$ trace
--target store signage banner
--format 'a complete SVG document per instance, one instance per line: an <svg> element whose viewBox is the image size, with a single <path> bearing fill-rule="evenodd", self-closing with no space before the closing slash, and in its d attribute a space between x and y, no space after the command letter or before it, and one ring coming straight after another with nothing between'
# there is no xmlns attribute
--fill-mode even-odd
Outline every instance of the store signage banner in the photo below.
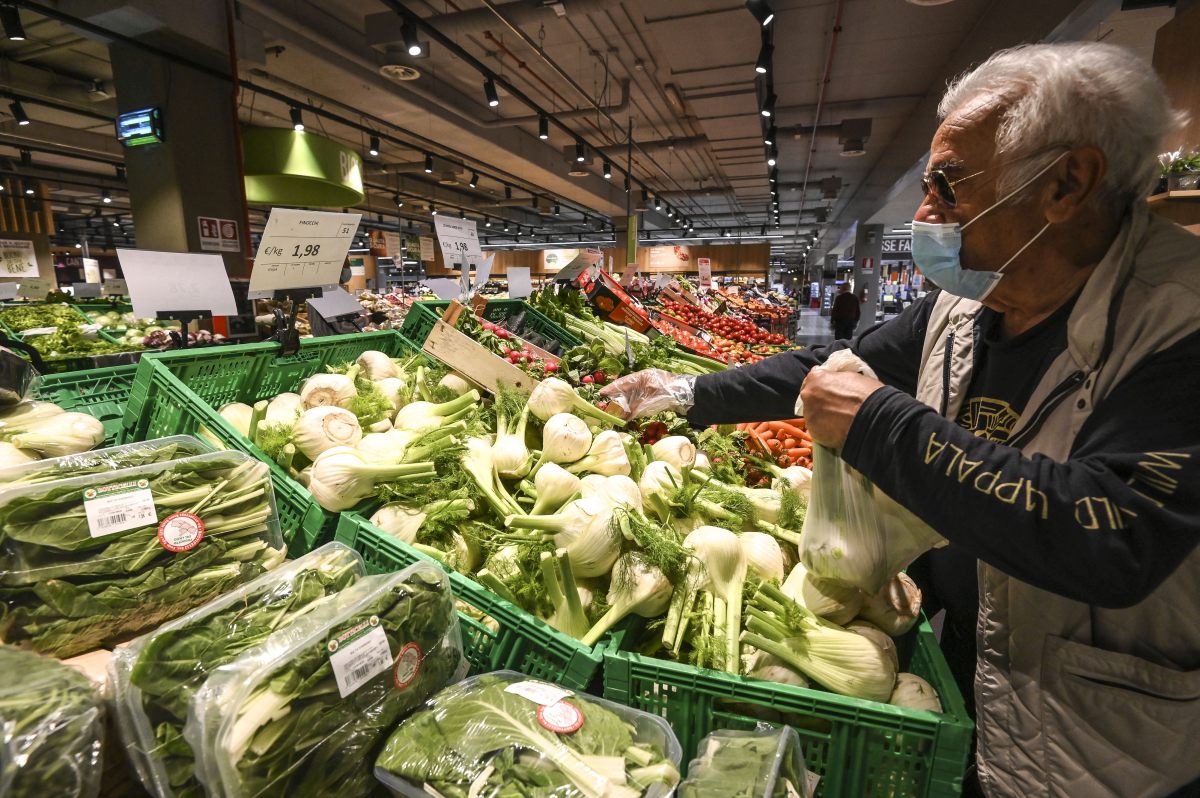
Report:
<svg viewBox="0 0 1200 798"><path fill-rule="evenodd" d="M513 299L518 299L527 297L532 293L531 273L529 267L509 267L507 271L509 297Z"/></svg>
<svg viewBox="0 0 1200 798"><path fill-rule="evenodd" d="M128 288L125 280L120 278L111 278L102 283L101 290L101 295L106 297L109 296L126 296L128 293Z"/></svg>
<svg viewBox="0 0 1200 798"><path fill-rule="evenodd" d="M688 271L691 267L692 258L688 246L662 246L646 248L648 254L647 261L647 267L650 272L667 271Z"/></svg>
<svg viewBox="0 0 1200 798"><path fill-rule="evenodd" d="M384 231L383 235L387 256L391 258L395 263L399 264L402 258L401 235L397 232Z"/></svg>
<svg viewBox="0 0 1200 798"><path fill-rule="evenodd" d="M696 260L699 276L699 283L701 287L710 287L712 283L712 278L711 259L705 257L701 257Z"/></svg>
<svg viewBox="0 0 1200 798"><path fill-rule="evenodd" d="M237 315L237 310L223 258L216 254L178 253L118 249L117 254L128 286L134 314L143 318L155 318L158 312L206 311L215 316Z"/></svg>
<svg viewBox="0 0 1200 798"><path fill-rule="evenodd" d="M48 293L57 289L56 282L48 278L32 277L20 280L18 292L18 296L29 299L34 299L41 300L45 299Z"/></svg>
<svg viewBox="0 0 1200 798"><path fill-rule="evenodd" d="M250 298L270 298L275 290L336 286L352 240L357 230L361 215L356 213L339 213L273 208L263 232L251 275L248 294Z"/></svg>
<svg viewBox="0 0 1200 798"><path fill-rule="evenodd" d="M553 273L573 263L582 251L578 249L548 249L542 251L543 271L547 273Z"/></svg>
<svg viewBox="0 0 1200 798"><path fill-rule="evenodd" d="M88 258L83 258L82 262L85 280L86 283L90 283L99 284L101 281L100 266L98 259Z"/></svg>
<svg viewBox="0 0 1200 798"><path fill-rule="evenodd" d="M420 236L419 241L420 260L423 262L435 262L435 247L434 238L427 236Z"/></svg>
<svg viewBox="0 0 1200 798"><path fill-rule="evenodd" d="M197 216L199 229L200 247L202 251L227 252L241 252L237 221L213 217Z"/></svg>
<svg viewBox="0 0 1200 798"><path fill-rule="evenodd" d="M308 130L299 133L291 128L250 127L242 128L246 197L250 203L263 205L282 204L301 206L334 208L355 206L364 199L362 157L356 150Z"/></svg>
<svg viewBox="0 0 1200 798"><path fill-rule="evenodd" d="M39 272L32 240L6 239L0 239L0 277L37 276Z"/></svg>
<svg viewBox="0 0 1200 798"><path fill-rule="evenodd" d="M440 215L434 218L434 227L441 250L445 267L451 270L462 268L464 272L474 269L478 270L483 266L484 262L478 238L476 221L468 219L460 219ZM477 283L482 284L485 279L480 279Z"/></svg>

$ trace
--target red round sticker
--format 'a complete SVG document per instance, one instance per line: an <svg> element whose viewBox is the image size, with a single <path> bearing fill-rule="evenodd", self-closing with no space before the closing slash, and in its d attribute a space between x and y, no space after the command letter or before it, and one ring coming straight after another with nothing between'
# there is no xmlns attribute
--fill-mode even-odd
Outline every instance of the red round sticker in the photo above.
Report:
<svg viewBox="0 0 1200 798"><path fill-rule="evenodd" d="M161 545L169 551L178 553L188 551L196 547L203 539L205 527L201 518L189 512L177 512L170 515L159 524L157 536Z"/></svg>
<svg viewBox="0 0 1200 798"><path fill-rule="evenodd" d="M423 659L423 653L418 644L411 642L403 646L397 657L393 670L394 684L397 689L406 689L415 679L420 669Z"/></svg>
<svg viewBox="0 0 1200 798"><path fill-rule="evenodd" d="M537 712L537 719L544 728L557 733L571 733L577 731L583 724L583 714L577 707L564 701L560 701L552 705L540 705Z"/></svg>

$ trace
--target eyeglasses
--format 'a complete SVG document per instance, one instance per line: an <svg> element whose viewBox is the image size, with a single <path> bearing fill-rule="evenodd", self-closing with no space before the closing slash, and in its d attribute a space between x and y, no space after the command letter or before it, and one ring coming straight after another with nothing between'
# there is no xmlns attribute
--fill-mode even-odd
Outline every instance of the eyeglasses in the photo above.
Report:
<svg viewBox="0 0 1200 798"><path fill-rule="evenodd" d="M984 173L985 169L954 180L950 179L943 170L936 169L925 173L922 177L922 185L926 195L934 195L941 204L948 208L955 208L957 204L957 199L954 187L963 182Z"/></svg>

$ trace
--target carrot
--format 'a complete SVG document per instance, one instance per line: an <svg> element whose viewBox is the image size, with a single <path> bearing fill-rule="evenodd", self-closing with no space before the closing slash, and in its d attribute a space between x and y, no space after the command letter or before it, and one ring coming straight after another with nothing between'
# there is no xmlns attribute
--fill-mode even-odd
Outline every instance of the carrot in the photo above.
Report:
<svg viewBox="0 0 1200 798"><path fill-rule="evenodd" d="M763 430L756 433L761 439L769 441L776 439L776 435L775 431L769 429L767 430Z"/></svg>
<svg viewBox="0 0 1200 798"><path fill-rule="evenodd" d="M782 451L783 447L782 442L777 439L769 439L767 442L770 449L772 453L778 453Z"/></svg>
<svg viewBox="0 0 1200 798"><path fill-rule="evenodd" d="M783 445L786 450L790 450L796 448L797 444L797 440L792 437L788 437L783 439Z"/></svg>
<svg viewBox="0 0 1200 798"><path fill-rule="evenodd" d="M776 423L781 431L786 433L790 437L800 438L807 437L807 432L789 422L780 422L776 422Z"/></svg>
<svg viewBox="0 0 1200 798"><path fill-rule="evenodd" d="M769 422L756 422L751 424L751 427L749 431L756 433L761 434L770 429Z"/></svg>

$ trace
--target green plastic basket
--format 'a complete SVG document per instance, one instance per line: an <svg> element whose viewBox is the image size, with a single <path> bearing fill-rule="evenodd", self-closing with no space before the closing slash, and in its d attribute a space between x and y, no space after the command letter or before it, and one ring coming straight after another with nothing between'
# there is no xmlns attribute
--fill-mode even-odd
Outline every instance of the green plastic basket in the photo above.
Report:
<svg viewBox="0 0 1200 798"><path fill-rule="evenodd" d="M459 611L464 651L471 664L471 673L484 673L499 670L514 670L573 689L587 690L599 676L603 663L605 643L589 648L484 588L468 577L446 568L455 598L471 611ZM393 572L422 560L436 562L405 543L384 533L357 512L344 512L337 529L336 540L359 552L372 572Z"/></svg>
<svg viewBox="0 0 1200 798"><path fill-rule="evenodd" d="M119 366L43 376L34 389L35 398L55 403L65 410L87 413L103 423L105 431L105 446L115 445L119 441L124 414L133 387L137 364Z"/></svg>
<svg viewBox="0 0 1200 798"><path fill-rule="evenodd" d="M524 301L511 299L498 299L488 301L483 313L483 319L502 325L524 338L531 338L530 343L541 346L547 342L558 343L558 354L583 343L579 338ZM401 330L408 339L422 345L450 303L446 300L432 300L413 303L407 312ZM510 326L513 319L525 314L516 327ZM554 347L542 346L553 352Z"/></svg>
<svg viewBox="0 0 1200 798"><path fill-rule="evenodd" d="M142 353L141 349L126 352L84 357L42 357L46 369L53 373L63 373L96 370L100 368L114 367L136 363ZM5 324L0 317L0 329L13 340L21 341L22 337L19 331ZM97 337L108 343L121 344L120 340L101 328L96 333ZM91 324L90 320L79 306L66 304L79 318L81 324ZM2 307L25 305L48 304L39 302L7 303Z"/></svg>
<svg viewBox="0 0 1200 798"><path fill-rule="evenodd" d="M310 339L302 342L298 353L280 359L277 343L247 344L149 354L141 360L124 419L122 439L126 442L150 439L175 434L194 434L202 426L227 446L267 462L271 469L280 521L293 556L303 553L330 540L337 526L338 514L322 510L310 493L218 414L219 407L231 402L254 403L297 388L303 380L328 366L351 362L362 352L375 349L396 357L413 353L417 348L394 330Z"/></svg>
<svg viewBox="0 0 1200 798"><path fill-rule="evenodd" d="M906 670L928 680L938 693L945 712L939 714L842 696L832 693L741 677L621 651L605 651L603 698L664 717L672 725L685 751L695 751L703 737L715 729L751 729L761 721L744 713L767 714L768 721L788 723L800 734L806 766L821 776L817 798L947 798L960 795L962 778L971 743L973 725L930 626L921 623Z"/></svg>

